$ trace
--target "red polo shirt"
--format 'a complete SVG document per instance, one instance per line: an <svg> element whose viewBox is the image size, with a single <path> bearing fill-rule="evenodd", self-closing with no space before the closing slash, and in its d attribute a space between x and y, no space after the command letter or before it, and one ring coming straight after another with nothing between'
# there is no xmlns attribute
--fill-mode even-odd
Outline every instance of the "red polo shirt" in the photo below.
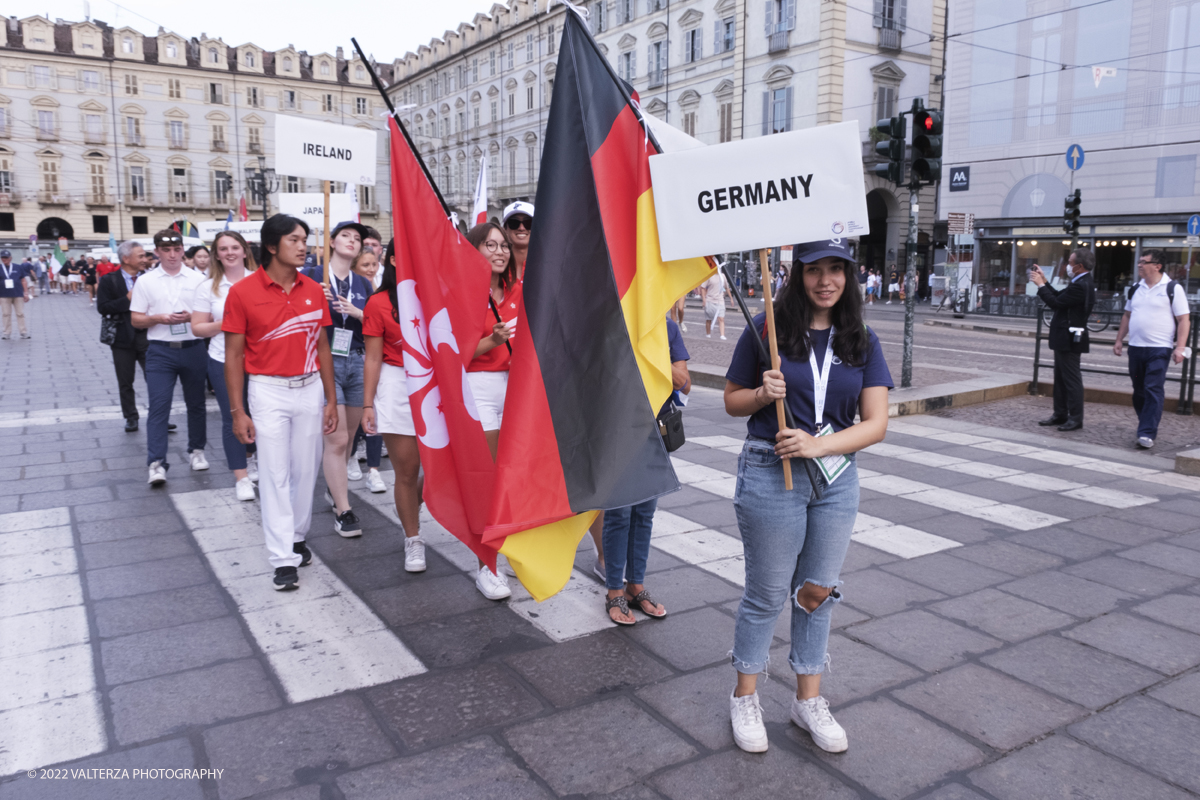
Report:
<svg viewBox="0 0 1200 800"><path fill-rule="evenodd" d="M378 292L371 295L365 306L363 324L363 335L367 337L381 337L383 341L383 362L403 368L403 335L399 323L393 318L391 301L388 293Z"/></svg>
<svg viewBox="0 0 1200 800"><path fill-rule="evenodd" d="M471 360L466 372L508 371L510 367L511 355L508 347L502 344ZM522 283L518 281L506 288L503 300L496 306L502 322L508 323L517 319L522 301ZM497 321L490 302L486 301L480 329L480 339L490 336Z"/></svg>
<svg viewBox="0 0 1200 800"><path fill-rule="evenodd" d="M280 285L273 281L264 267L232 285L225 303L222 331L246 335L244 365L246 373L290 377L309 374L318 371L317 338L323 327L333 324L321 286L298 272L291 293L285 293Z"/></svg>

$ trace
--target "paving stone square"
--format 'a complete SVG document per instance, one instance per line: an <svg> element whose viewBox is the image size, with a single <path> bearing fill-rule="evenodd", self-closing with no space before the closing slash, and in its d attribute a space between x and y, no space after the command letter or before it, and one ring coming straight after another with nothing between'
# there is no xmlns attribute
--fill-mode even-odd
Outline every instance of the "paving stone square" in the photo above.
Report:
<svg viewBox="0 0 1200 800"><path fill-rule="evenodd" d="M583 538L565 591L536 604L516 584L510 601L486 601L474 588L473 556L426 515L427 572L407 574L389 499L351 481L351 499L365 530L359 539L342 539L319 497L308 540L317 558L295 596L269 591L257 503L237 503L221 457L215 404L208 409L210 471L192 473L184 460L185 433L172 434L169 485L154 490L145 483L145 435L122 432L107 352L94 342L95 312L53 296L63 333L44 323L35 344L72 334L79 347L55 347L75 377L51 374L43 392L0 390L0 665L15 679L0 684L0 798L339 800L378 798L600 798L626 800L762 798L996 800L1073 797L1170 800L1195 796L1200 687L1200 487L1174 471L1170 458L1018 428L992 403L969 414L892 418L885 445L858 458L870 478L842 573L844 602L835 606L822 692L851 740L846 754L825 754L788 717L797 682L788 665L790 608L780 615L759 689L771 748L763 755L744 754L732 742L728 707L735 676L728 657L744 579L732 492L744 422L726 416L720 392L697 386L685 414L689 443L674 454L685 486L659 503L646 584L670 614L623 630L606 621L591 539ZM220 768L222 778L147 782L30 780L31 768ZM11 340L0 352L5 375L31 379L38 365Z"/></svg>

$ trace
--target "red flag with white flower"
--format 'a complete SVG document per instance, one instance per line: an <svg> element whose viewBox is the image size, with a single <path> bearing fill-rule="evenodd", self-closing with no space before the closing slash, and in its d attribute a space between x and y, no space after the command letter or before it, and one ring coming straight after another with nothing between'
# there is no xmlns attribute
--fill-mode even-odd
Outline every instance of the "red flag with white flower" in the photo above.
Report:
<svg viewBox="0 0 1200 800"><path fill-rule="evenodd" d="M467 382L466 369L479 342L481 299L489 293L491 266L448 220L417 159L393 120L389 120L398 311L404 338L403 347L409 397L425 478L423 498L432 516L494 570L497 546L484 544L481 538L490 508L495 468Z"/></svg>

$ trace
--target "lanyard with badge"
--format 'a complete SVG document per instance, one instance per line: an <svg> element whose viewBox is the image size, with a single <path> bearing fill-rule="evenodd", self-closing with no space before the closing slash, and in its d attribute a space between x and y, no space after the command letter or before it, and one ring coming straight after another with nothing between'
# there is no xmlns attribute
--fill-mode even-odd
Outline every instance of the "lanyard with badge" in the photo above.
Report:
<svg viewBox="0 0 1200 800"><path fill-rule="evenodd" d="M834 433L831 423L822 424L825 404L831 370L833 365L835 329L831 324L824 359L823 368L818 368L815 348L810 347L809 362L813 377L815 430L817 438ZM845 455L836 454L817 459L817 464L827 483L832 484L845 470L851 462Z"/></svg>
<svg viewBox="0 0 1200 800"><path fill-rule="evenodd" d="M15 288L15 282L12 276L12 265L4 265L0 262L0 268L3 268L4 274L4 288L8 290Z"/></svg>
<svg viewBox="0 0 1200 800"><path fill-rule="evenodd" d="M331 353L336 356L348 356L353 339L353 331L345 327L348 315L340 312L341 320L341 326L334 329L334 334L331 349ZM347 278L347 294L343 299L352 304L353 292L353 280L352 273ZM341 289L340 280L336 276L332 276L332 289L335 296L341 297L340 293Z"/></svg>
<svg viewBox="0 0 1200 800"><path fill-rule="evenodd" d="M167 297L170 307L170 313L176 313L179 299L183 289L182 284L183 274L182 270L174 277L169 278L177 284L176 290L173 295L167 291ZM188 323L182 322L180 323L171 323L169 327L169 331L172 336L188 334Z"/></svg>

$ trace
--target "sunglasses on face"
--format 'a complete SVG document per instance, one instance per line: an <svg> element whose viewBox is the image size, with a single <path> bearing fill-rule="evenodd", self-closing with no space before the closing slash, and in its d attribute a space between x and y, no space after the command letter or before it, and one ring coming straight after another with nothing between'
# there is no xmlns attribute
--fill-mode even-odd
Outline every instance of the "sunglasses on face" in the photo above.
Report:
<svg viewBox="0 0 1200 800"><path fill-rule="evenodd" d="M508 243L500 243L488 240L490 241L485 241L484 245L489 252L494 253L499 251L504 252L510 252L511 249Z"/></svg>
<svg viewBox="0 0 1200 800"><path fill-rule="evenodd" d="M514 231L522 227L526 230L532 230L532 221L529 217L513 218L509 219L505 224L505 227Z"/></svg>

